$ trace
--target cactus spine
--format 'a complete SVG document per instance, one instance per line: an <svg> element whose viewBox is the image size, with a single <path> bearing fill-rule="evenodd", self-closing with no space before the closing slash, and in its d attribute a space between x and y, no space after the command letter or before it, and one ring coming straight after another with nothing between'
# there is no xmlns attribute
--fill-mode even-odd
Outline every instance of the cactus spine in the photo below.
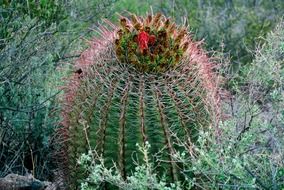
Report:
<svg viewBox="0 0 284 190"><path fill-rule="evenodd" d="M212 71L212 64L197 42L192 41L185 27L178 27L169 19L160 14L150 15L144 19L131 14L131 19L120 17L120 27L106 21L108 26L99 26L100 37L92 39L90 47L83 52L75 67L76 71L69 79L66 86L63 100L62 123L63 127L60 132L64 141L63 155L69 180L74 187L79 179L83 178L84 174L79 171L76 161L82 153L86 152L90 148L97 151L98 155L103 157L107 167L111 167L114 161L118 166L124 179L134 169L133 156L137 151L136 143L145 144L147 140L151 145L150 151L152 155L151 159L155 164L158 173L168 175L168 181L174 182L180 179L178 166L174 161L173 155L182 148L177 146L172 134L173 133L190 146L196 140L199 128L213 126L215 115L218 114L218 90L217 77ZM138 155L139 161L144 160Z"/></svg>

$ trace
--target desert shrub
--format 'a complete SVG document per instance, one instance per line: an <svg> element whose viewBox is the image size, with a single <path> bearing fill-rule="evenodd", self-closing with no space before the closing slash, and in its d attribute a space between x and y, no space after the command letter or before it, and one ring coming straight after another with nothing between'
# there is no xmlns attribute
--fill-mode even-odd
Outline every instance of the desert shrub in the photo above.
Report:
<svg viewBox="0 0 284 190"><path fill-rule="evenodd" d="M265 45L259 46L255 52L255 59L250 66L242 68L244 73L246 77L246 81L243 87L245 91L253 102L257 102L262 107L266 108L270 107L279 111L283 108L283 97L284 75L284 68L283 64L284 56L284 25L282 20L273 31L269 33L269 34L265 40Z"/></svg>
<svg viewBox="0 0 284 190"><path fill-rule="evenodd" d="M53 36L56 32L56 27L52 26L43 31L41 27L43 23L36 19L32 19L28 17L23 17L13 20L20 24L19 28L13 32L9 38L5 38L5 46L1 49L0 54L1 65L0 66L0 117L2 134L1 149L4 152L1 155L1 176L5 175L9 172L25 171L21 168L25 167L34 172L36 176L41 176L44 171L48 161L47 157L50 155L49 148L49 138L56 120L52 115L54 108L55 97L58 93L56 86L59 80L56 77L56 60L61 47L57 45L57 39Z"/></svg>
<svg viewBox="0 0 284 190"><path fill-rule="evenodd" d="M0 49L6 44L5 40L9 39L14 35L13 33L17 31L22 25L21 18L28 17L32 19L37 19L41 21L41 25L40 27L43 32L47 26L48 27L53 23L58 23L62 20L67 16L67 12L63 9L64 5L64 1L58 0L53 0L49 1L43 0L37 1L33 0L23 1L13 0L15 1L6 1L2 2L0 9L0 20L3 27L0 28Z"/></svg>
<svg viewBox="0 0 284 190"><path fill-rule="evenodd" d="M220 129L223 132L221 136L217 138L209 132L201 133L199 141L200 143L200 147L194 147L195 157L190 157L185 153L177 155L179 161L185 164L184 173L186 177L188 173L194 173L194 177L188 177L187 179L196 187L203 189L274 189L279 189L283 188L283 151L281 147L283 146L283 134L278 135L280 130L268 123L268 121L264 121L259 118L248 121L245 125L243 121L245 117L252 117L248 114L244 115L240 114L240 119L235 119L229 120L221 124Z"/></svg>
<svg viewBox="0 0 284 190"><path fill-rule="evenodd" d="M221 133L216 137L213 132L208 132L200 133L199 146L194 149L195 157L190 157L185 153L177 155L181 162L188 166L185 172L193 172L196 176L190 179L194 185L200 188L211 189L282 189L284 186L284 164L283 160L284 156L283 148L284 144L283 128L284 114L284 108L283 89L284 91L283 58L284 26L282 21L273 32L269 33L263 45L255 51L255 59L251 65L243 68L246 74L244 79L245 83L243 86L235 86L236 93L232 94L223 108L226 112L228 118L221 123L220 128ZM181 145L184 146L181 140Z"/></svg>
<svg viewBox="0 0 284 190"><path fill-rule="evenodd" d="M46 1L42 0L38 1L18 1L14 0L1 2L0 13L0 20L1 24L0 31L0 138L1 151L0 156L0 176L2 177L12 172L23 174L32 172L34 176L41 179L53 176L52 171L55 168L52 162L53 158L53 134L58 124L57 104L56 97L60 92L61 79L65 74L65 70L60 70L64 67L69 67L68 61L77 57L76 52L72 53L75 45L77 51L80 46L81 37L87 34L82 34L82 30L86 31L86 28L91 27L93 21L85 22L90 11L82 15L73 14L78 10L82 11L85 3L80 4L74 1L64 1L58 0ZM91 12L95 15L105 11L101 8L95 12ZM90 8L94 8L100 3L96 2Z"/></svg>
<svg viewBox="0 0 284 190"><path fill-rule="evenodd" d="M89 174L85 180L81 184L81 190L87 190L100 189L101 184L107 183L112 184L112 186L120 189L127 190L127 189L132 190L156 189L163 190L167 190L182 189L178 184L168 184L164 178L160 179L158 178L158 174L156 173L152 162L150 159L151 156L149 150L151 146L148 142L146 144L141 146L137 144L136 145L138 148L138 154L142 154L145 159L144 159L142 163L137 160L133 159L136 164L134 172L125 179L122 177L118 167L114 166L115 167L109 168L105 167L103 158L98 159L94 159L97 153L90 150L88 154L83 154L78 161L80 165L84 170L89 172Z"/></svg>

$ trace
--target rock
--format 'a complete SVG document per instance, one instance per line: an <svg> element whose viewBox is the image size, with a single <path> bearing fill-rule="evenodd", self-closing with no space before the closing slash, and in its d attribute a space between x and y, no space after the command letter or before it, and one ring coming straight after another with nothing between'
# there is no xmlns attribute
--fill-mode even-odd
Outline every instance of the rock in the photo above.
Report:
<svg viewBox="0 0 284 190"><path fill-rule="evenodd" d="M17 174L10 174L3 178L0 178L0 190L44 190L47 186L51 186L49 182L43 182L36 179L31 175L26 176L22 176Z"/></svg>

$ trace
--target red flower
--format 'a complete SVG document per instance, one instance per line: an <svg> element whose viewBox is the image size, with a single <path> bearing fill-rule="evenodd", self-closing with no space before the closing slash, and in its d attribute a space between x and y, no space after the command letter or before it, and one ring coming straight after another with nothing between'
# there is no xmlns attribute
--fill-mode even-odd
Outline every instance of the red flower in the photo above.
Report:
<svg viewBox="0 0 284 190"><path fill-rule="evenodd" d="M143 31L139 33L137 39L138 44L141 51L142 52L144 51L142 50L148 49L148 46L149 44L152 45L154 44L156 39L155 35L149 35L147 32Z"/></svg>
<svg viewBox="0 0 284 190"><path fill-rule="evenodd" d="M143 31L139 33L138 36L138 44L141 51L142 53L144 49L148 49L149 35L149 34L144 31Z"/></svg>

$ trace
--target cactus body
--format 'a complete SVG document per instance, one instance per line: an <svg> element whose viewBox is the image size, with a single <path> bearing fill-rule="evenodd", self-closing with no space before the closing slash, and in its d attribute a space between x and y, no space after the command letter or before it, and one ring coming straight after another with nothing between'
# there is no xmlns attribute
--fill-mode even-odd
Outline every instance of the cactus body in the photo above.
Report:
<svg viewBox="0 0 284 190"><path fill-rule="evenodd" d="M78 169L78 165L76 161L82 153L86 153L90 148L96 151L97 155L104 158L105 166L111 167L115 162L124 178L132 172L134 168L133 160L143 161L141 155L137 154L137 144L144 144L148 141L150 145L151 158L158 173L166 175L169 182L180 180L180 169L174 158L175 152L183 149L176 144L176 136L190 147L196 140L199 128L212 126L218 112L218 89L217 78L212 71L213 66L197 42L193 42L184 27L177 28L174 23L160 14L148 16L145 20L133 15L131 21L126 18L120 18L120 26L116 26L110 23L108 28L104 26L99 27L100 36L90 41L90 47L83 52L75 67L76 71L68 80L65 90L63 102L64 108L62 113L63 119L62 123L63 127L60 132L65 141L62 152L67 170L68 177L72 185L76 186L77 181L83 178L84 174Z"/></svg>

